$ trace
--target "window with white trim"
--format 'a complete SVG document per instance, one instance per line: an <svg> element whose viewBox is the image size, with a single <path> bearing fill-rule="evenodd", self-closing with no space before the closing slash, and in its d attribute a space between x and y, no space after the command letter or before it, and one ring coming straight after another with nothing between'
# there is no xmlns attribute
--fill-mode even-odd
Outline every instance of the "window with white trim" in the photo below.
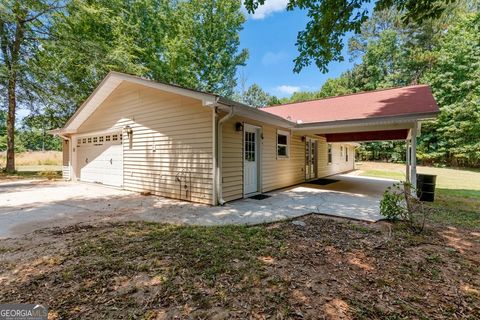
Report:
<svg viewBox="0 0 480 320"><path fill-rule="evenodd" d="M348 153L348 147L346 147L345 150L345 160L347 163L349 158Z"/></svg>
<svg viewBox="0 0 480 320"><path fill-rule="evenodd" d="M289 132L281 130L277 130L277 159L281 159L288 158L289 156Z"/></svg>
<svg viewBox="0 0 480 320"><path fill-rule="evenodd" d="M340 146L340 157L343 157L343 146Z"/></svg>
<svg viewBox="0 0 480 320"><path fill-rule="evenodd" d="M332 144L328 144L328 164L331 164L332 162Z"/></svg>

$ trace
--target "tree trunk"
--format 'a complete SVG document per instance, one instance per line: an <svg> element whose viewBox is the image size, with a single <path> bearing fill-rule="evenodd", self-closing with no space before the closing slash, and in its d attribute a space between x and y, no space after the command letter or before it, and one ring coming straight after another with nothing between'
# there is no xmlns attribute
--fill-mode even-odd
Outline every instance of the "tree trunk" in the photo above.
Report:
<svg viewBox="0 0 480 320"><path fill-rule="evenodd" d="M15 154L14 149L15 145L14 141L15 129L15 122L16 100L16 78L9 79L8 90L8 103L7 126L7 153L6 172L11 173L15 172Z"/></svg>

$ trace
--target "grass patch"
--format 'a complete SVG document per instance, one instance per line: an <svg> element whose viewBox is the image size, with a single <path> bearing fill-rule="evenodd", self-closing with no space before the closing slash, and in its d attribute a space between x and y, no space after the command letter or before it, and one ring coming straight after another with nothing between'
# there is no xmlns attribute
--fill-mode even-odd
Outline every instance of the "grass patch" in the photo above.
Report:
<svg viewBox="0 0 480 320"><path fill-rule="evenodd" d="M29 152L15 153L15 163L17 167L30 166L62 166L62 151L31 151ZM6 156L3 152L0 156L0 167L4 167L6 162ZM33 171L39 171L37 170L30 170Z"/></svg>
<svg viewBox="0 0 480 320"><path fill-rule="evenodd" d="M282 231L276 228L236 226L212 227L181 226L151 223L128 223L123 225L89 232L90 236L75 240L69 245L71 249L57 274L51 276L53 281L61 280L64 285L72 290L65 290L57 303L62 305L58 314L63 318L79 317L79 310L75 312L75 305L99 304L108 297L109 304L96 313L99 317L116 318L126 314L130 317L137 318L153 312L157 307L172 309L179 316L187 314L194 318L208 318L208 310L220 304L225 308L231 308L236 300L231 297L232 291L242 295L253 295L255 289L261 281L267 277L265 266L260 257L270 257L277 259L283 250ZM287 304L285 300L273 290L271 295L264 296L259 303L270 308L278 309ZM35 290L45 276L44 273L30 282L30 290ZM280 279L276 285L283 288L283 283ZM97 291L101 288L108 291L101 294ZM195 309L206 313L192 313Z"/></svg>
<svg viewBox="0 0 480 320"><path fill-rule="evenodd" d="M269 225L204 227L171 225L141 222L91 226L71 227L51 230L51 240L40 247L34 243L20 255L16 254L5 258L0 275L5 280L0 287L0 300L35 301L46 304L57 318L97 318L192 319L229 318L288 319L299 318L312 319L323 313L332 318L457 318L472 316L480 311L469 293L479 280L480 270L470 251L453 253L445 249L449 244L434 230L418 235L411 234L401 223L389 224L387 229L380 224L339 221L312 215L302 219L306 224L301 228L288 221ZM463 286L467 289L465 294L450 295L452 288ZM461 306L461 308L441 308L437 306ZM48 237L50 233L44 232L41 239ZM475 246L465 250L477 250Z"/></svg>
<svg viewBox="0 0 480 320"><path fill-rule="evenodd" d="M16 169L17 172L45 172L60 171L62 170L62 166L58 165L32 165L30 166L17 166Z"/></svg>
<svg viewBox="0 0 480 320"><path fill-rule="evenodd" d="M5 180L28 179L46 179L50 180L57 179L61 179L62 177L62 172L60 171L17 171L14 173L7 173L3 171L0 171L0 180Z"/></svg>
<svg viewBox="0 0 480 320"><path fill-rule="evenodd" d="M401 180L405 181L405 174L402 174L398 172L392 171L376 170L371 169L364 171L359 175L364 176L390 179Z"/></svg>
<svg viewBox="0 0 480 320"><path fill-rule="evenodd" d="M431 221L439 224L457 226L457 227L480 228L480 191L474 190L459 190L443 189L441 188L436 190L436 198L432 205L437 209L435 214L430 217Z"/></svg>
<svg viewBox="0 0 480 320"><path fill-rule="evenodd" d="M435 196L435 200L431 205L437 209L436 213L430 217L431 222L446 225L471 228L480 228L480 175L474 170L467 170L439 168L429 168L423 167L418 172L433 174L437 174L437 186ZM396 164L377 163L371 164L362 165L363 166L361 175L365 176L405 180L405 175L398 171L402 167ZM375 165L380 166L380 170L370 169Z"/></svg>

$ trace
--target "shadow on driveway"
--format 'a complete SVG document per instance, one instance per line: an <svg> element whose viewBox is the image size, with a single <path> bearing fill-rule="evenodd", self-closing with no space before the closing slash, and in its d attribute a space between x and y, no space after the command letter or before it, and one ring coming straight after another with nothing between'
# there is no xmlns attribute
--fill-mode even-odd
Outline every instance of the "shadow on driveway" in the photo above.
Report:
<svg viewBox="0 0 480 320"><path fill-rule="evenodd" d="M381 194L386 187L392 184L393 180L376 179L336 174L333 178L341 181L325 186L304 184L268 193L270 197L264 200L244 199L231 202L222 207L216 207L154 196L143 196L137 193L94 184L31 180L14 181L0 184L0 238L13 237L46 227L61 226L83 222L107 222L137 220L166 223L204 225L247 224L255 224L293 218L311 213L316 213L373 222L381 219L378 208Z"/></svg>

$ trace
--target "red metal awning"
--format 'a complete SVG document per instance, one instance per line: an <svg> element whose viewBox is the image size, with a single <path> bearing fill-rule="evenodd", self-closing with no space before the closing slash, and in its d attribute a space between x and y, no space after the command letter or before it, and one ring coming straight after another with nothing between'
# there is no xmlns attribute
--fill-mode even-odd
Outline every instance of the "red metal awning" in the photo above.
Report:
<svg viewBox="0 0 480 320"><path fill-rule="evenodd" d="M408 129L402 129L398 130L392 130L374 131L360 132L338 133L321 135L326 137L327 142L359 142L374 141L397 140L406 140L408 136Z"/></svg>

